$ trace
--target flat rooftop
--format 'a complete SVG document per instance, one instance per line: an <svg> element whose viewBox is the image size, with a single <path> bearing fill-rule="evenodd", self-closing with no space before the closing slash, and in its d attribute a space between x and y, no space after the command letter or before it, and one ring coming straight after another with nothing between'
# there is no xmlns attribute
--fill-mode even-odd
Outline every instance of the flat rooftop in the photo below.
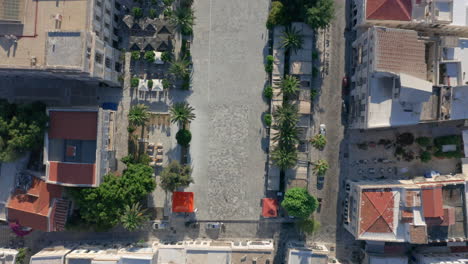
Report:
<svg viewBox="0 0 468 264"><path fill-rule="evenodd" d="M3 16L14 17L19 17L22 23L10 24L4 24L0 26L0 35L4 35L27 36L25 37L18 37L16 45L12 39L11 41L1 36L0 55L0 68L40 69L48 66L58 66L65 65L81 67L83 52L77 52L77 48L82 48L84 44L84 32L86 31L87 19L87 8L89 1L85 0L63 1L6 0L0 0L0 10L3 4L9 7L9 14L4 14L8 10L4 10ZM58 27L55 18L59 14L64 18ZM31 63L31 57L36 57L36 66L32 68ZM52 31L63 31L48 34ZM0 11L0 21L2 16Z"/></svg>

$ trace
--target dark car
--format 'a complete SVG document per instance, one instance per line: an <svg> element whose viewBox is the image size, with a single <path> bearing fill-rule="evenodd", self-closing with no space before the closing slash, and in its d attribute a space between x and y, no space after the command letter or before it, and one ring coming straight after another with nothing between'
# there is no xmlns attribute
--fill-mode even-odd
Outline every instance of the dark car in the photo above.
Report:
<svg viewBox="0 0 468 264"><path fill-rule="evenodd" d="M344 95L348 95L349 93L349 82L347 76L344 76L342 79L342 94Z"/></svg>

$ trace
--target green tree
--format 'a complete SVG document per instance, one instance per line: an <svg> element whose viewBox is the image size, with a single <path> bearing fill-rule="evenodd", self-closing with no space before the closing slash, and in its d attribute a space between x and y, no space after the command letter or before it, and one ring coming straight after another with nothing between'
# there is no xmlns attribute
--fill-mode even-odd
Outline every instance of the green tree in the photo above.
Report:
<svg viewBox="0 0 468 264"><path fill-rule="evenodd" d="M131 124L137 126L144 126L149 119L150 115L148 111L148 106L147 106L143 104L139 104L132 107L131 108L128 115L128 118Z"/></svg>
<svg viewBox="0 0 468 264"><path fill-rule="evenodd" d="M265 125L269 127L270 125L271 127L272 121L272 115L268 113L266 113L265 115L264 113L263 119L265 123Z"/></svg>
<svg viewBox="0 0 468 264"><path fill-rule="evenodd" d="M190 131L185 129L181 129L177 132L176 137L177 143L184 147L188 147L191 140L192 136Z"/></svg>
<svg viewBox="0 0 468 264"><path fill-rule="evenodd" d="M149 89L152 89L153 85L153 80L151 79L149 80L148 81L147 85Z"/></svg>
<svg viewBox="0 0 468 264"><path fill-rule="evenodd" d="M263 92L263 96L264 94L265 98L270 99L272 99L273 95L273 90L271 85L267 85L264 89Z"/></svg>
<svg viewBox="0 0 468 264"><path fill-rule="evenodd" d="M120 177L110 174L104 176L104 181L96 188L72 188L70 191L79 209L81 218L84 223L95 227L99 230L106 230L113 227L120 222L125 210L126 205L132 205L144 199L149 193L153 191L156 186L153 176L154 169L148 165L140 164L133 164L129 163L126 169Z"/></svg>
<svg viewBox="0 0 468 264"><path fill-rule="evenodd" d="M321 134L317 134L311 139L311 143L316 149L323 150L327 142L326 138L325 136Z"/></svg>
<svg viewBox="0 0 468 264"><path fill-rule="evenodd" d="M155 61L155 55L153 51L146 51L144 55L144 58L146 61L151 63Z"/></svg>
<svg viewBox="0 0 468 264"><path fill-rule="evenodd" d="M172 61L172 56L173 56L171 52L169 51L165 51L163 52L162 52L161 56L161 60L165 62L169 62Z"/></svg>
<svg viewBox="0 0 468 264"><path fill-rule="evenodd" d="M189 7L179 7L171 14L170 19L171 23L172 23L178 28L179 32L183 35L191 35L193 31L193 28L195 19L193 10Z"/></svg>
<svg viewBox="0 0 468 264"><path fill-rule="evenodd" d="M135 88L137 87L139 83L139 79L137 77L133 77L132 79L131 77L131 87Z"/></svg>
<svg viewBox="0 0 468 264"><path fill-rule="evenodd" d="M276 146L271 153L271 158L275 165L279 167L279 168L283 170L294 167L296 165L297 161L297 150L294 148L289 149L278 146Z"/></svg>
<svg viewBox="0 0 468 264"><path fill-rule="evenodd" d="M268 29L272 29L276 25L283 25L287 24L287 21L285 12L283 4L279 1L272 1L271 6L269 14L266 25Z"/></svg>
<svg viewBox="0 0 468 264"><path fill-rule="evenodd" d="M29 250L29 248L25 247L18 249L18 253L16 257L16 263L19 264L25 264L25 261L27 253ZM28 262L29 264L29 261Z"/></svg>
<svg viewBox="0 0 468 264"><path fill-rule="evenodd" d="M324 175L329 168L329 165L327 161L325 160L319 160L314 163L313 170L315 172L319 175Z"/></svg>
<svg viewBox="0 0 468 264"><path fill-rule="evenodd" d="M295 77L291 75L286 75L281 82L281 86L280 87L283 94L287 97L294 95L299 91L299 84L300 84L299 80Z"/></svg>
<svg viewBox="0 0 468 264"><path fill-rule="evenodd" d="M174 0L163 0L163 4L166 6L171 6L173 4Z"/></svg>
<svg viewBox="0 0 468 264"><path fill-rule="evenodd" d="M135 8L132 8L132 15L137 19L142 17L143 16L143 12L141 8L137 7L133 7Z"/></svg>
<svg viewBox="0 0 468 264"><path fill-rule="evenodd" d="M171 62L169 68L169 72L175 76L177 78L182 79L187 76L190 76L190 68L189 70L190 61L189 61L185 59L179 59L175 61L173 61Z"/></svg>
<svg viewBox="0 0 468 264"><path fill-rule="evenodd" d="M416 138L416 140L417 144L421 146L422 147L426 147L430 145L431 143L431 139L428 137L420 137Z"/></svg>
<svg viewBox="0 0 468 264"><path fill-rule="evenodd" d="M194 108L192 107L187 103L185 102L177 102L179 103L174 103L172 107L170 108L171 122L174 123L178 122L183 128L185 128L187 123L191 122L196 117L194 113L193 114Z"/></svg>
<svg viewBox="0 0 468 264"><path fill-rule="evenodd" d="M316 0L312 7L308 8L306 11L306 16L305 21L311 28L315 29L324 28L329 25L334 18L334 14L335 10L333 0Z"/></svg>
<svg viewBox="0 0 468 264"><path fill-rule="evenodd" d="M303 37L300 32L296 29L290 26L284 30L282 35L281 38L281 47L285 49L287 53L288 52L292 51L296 53L297 51L298 50L302 48L303 42Z"/></svg>
<svg viewBox="0 0 468 264"><path fill-rule="evenodd" d="M172 85L170 80L168 79L163 79L162 82L163 89L166 90L170 88L171 86Z"/></svg>
<svg viewBox="0 0 468 264"><path fill-rule="evenodd" d="M279 126L285 126L284 123L288 126L295 126L299 119L298 110L296 106L288 103L284 103L283 105L276 108L273 114L277 123L281 124L283 124Z"/></svg>
<svg viewBox="0 0 468 264"><path fill-rule="evenodd" d="M150 8L149 12L149 16L152 20L153 19L157 17L157 11L155 9L151 8Z"/></svg>
<svg viewBox="0 0 468 264"><path fill-rule="evenodd" d="M139 60L140 58L140 51L132 51L131 54L131 58L134 60Z"/></svg>
<svg viewBox="0 0 468 264"><path fill-rule="evenodd" d="M290 125L276 122L273 126L274 129L277 130L273 135L272 139L276 142L281 146L289 149L291 148L295 148L295 145L299 143L299 138L298 136L299 132L298 128L294 125Z"/></svg>
<svg viewBox="0 0 468 264"><path fill-rule="evenodd" d="M431 153L428 151L424 151L420 154L420 158L421 162L426 163L430 161L432 157Z"/></svg>
<svg viewBox="0 0 468 264"><path fill-rule="evenodd" d="M301 231L305 233L310 235L314 233L319 230L320 226L320 222L314 219L309 218L307 219L302 219L298 222L298 226Z"/></svg>
<svg viewBox="0 0 468 264"><path fill-rule="evenodd" d="M182 165L178 162L174 160L166 167L165 167L161 173L161 187L163 190L172 192L176 190L181 187L186 187L190 185L190 184L194 182L191 176L191 172L192 172L191 168L187 165Z"/></svg>
<svg viewBox="0 0 468 264"><path fill-rule="evenodd" d="M316 198L310 195L305 188L294 187L286 191L284 198L281 205L288 213L288 215L300 218L308 218L316 209L318 205Z"/></svg>
<svg viewBox="0 0 468 264"><path fill-rule="evenodd" d="M127 204L125 205L123 214L121 218L121 223L123 227L129 231L134 231L140 228L144 222L148 220L148 216L146 214L146 209L142 209L141 205L138 202L130 206L130 205Z"/></svg>
<svg viewBox="0 0 468 264"><path fill-rule="evenodd" d="M266 57L265 70L267 73L272 73L273 69L274 57L272 55L269 55Z"/></svg>

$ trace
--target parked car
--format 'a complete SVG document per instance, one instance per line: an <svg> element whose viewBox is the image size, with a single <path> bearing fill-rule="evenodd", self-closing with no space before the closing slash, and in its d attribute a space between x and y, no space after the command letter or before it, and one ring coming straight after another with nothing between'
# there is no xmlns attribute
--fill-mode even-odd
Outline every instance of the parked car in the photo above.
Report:
<svg viewBox="0 0 468 264"><path fill-rule="evenodd" d="M325 136L326 132L326 125L324 124L320 124L319 129L319 133Z"/></svg>
<svg viewBox="0 0 468 264"><path fill-rule="evenodd" d="M210 223L206 223L206 229L219 229L221 228L223 224L220 222L208 222Z"/></svg>
<svg viewBox="0 0 468 264"><path fill-rule="evenodd" d="M166 221L156 221L154 222L153 223L152 228L155 230L161 230L168 229L169 227L169 223Z"/></svg>
<svg viewBox="0 0 468 264"><path fill-rule="evenodd" d="M349 94L349 82L347 76L344 76L342 79L342 95L344 95L344 96Z"/></svg>
<svg viewBox="0 0 468 264"><path fill-rule="evenodd" d="M317 175L317 189L321 190L323 188L324 184L325 177L323 175L319 175L318 177Z"/></svg>

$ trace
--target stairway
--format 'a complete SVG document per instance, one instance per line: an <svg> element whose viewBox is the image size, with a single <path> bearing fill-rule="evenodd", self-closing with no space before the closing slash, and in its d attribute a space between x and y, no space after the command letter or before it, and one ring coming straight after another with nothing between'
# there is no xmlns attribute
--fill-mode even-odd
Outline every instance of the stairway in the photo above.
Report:
<svg viewBox="0 0 468 264"><path fill-rule="evenodd" d="M68 216L68 212L70 204L70 201L63 199L57 199L55 205L54 221L51 232L52 231L64 231L65 229L65 224L67 220Z"/></svg>

